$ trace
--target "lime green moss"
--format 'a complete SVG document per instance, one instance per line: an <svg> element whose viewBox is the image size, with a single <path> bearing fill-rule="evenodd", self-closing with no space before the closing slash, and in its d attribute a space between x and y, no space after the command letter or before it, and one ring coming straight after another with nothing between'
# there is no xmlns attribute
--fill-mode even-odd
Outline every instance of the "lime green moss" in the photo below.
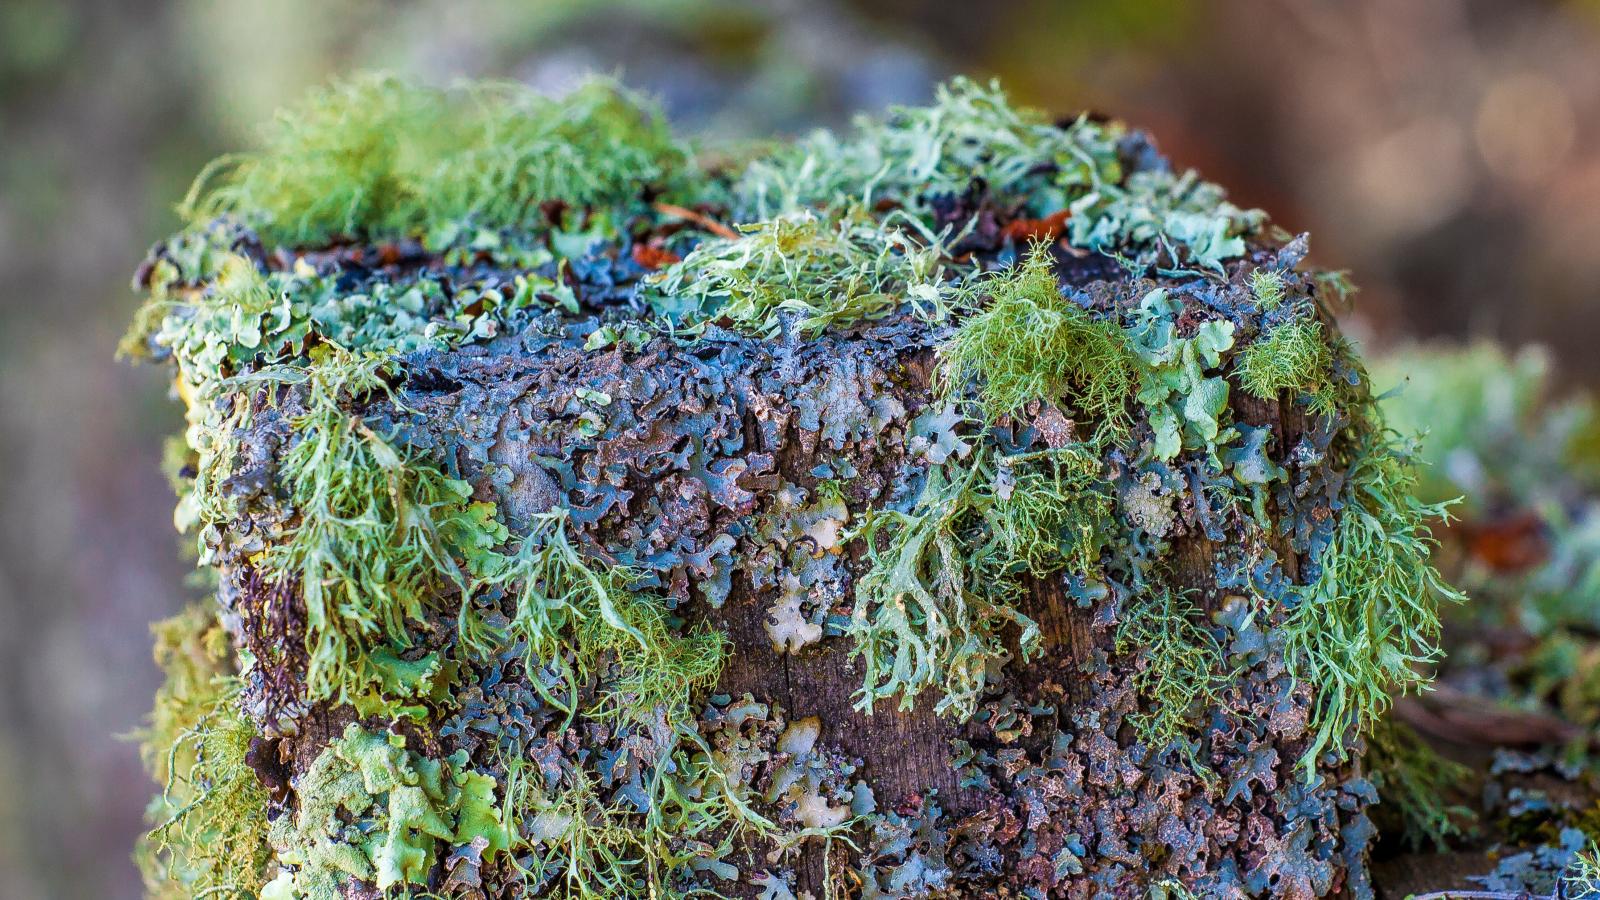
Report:
<svg viewBox="0 0 1600 900"><path fill-rule="evenodd" d="M1281 273L1267 268L1257 268L1250 273L1249 286L1260 310L1270 312L1276 310L1282 303L1286 295L1286 283Z"/></svg>
<svg viewBox="0 0 1600 900"><path fill-rule="evenodd" d="M240 711L237 682L227 682L213 707L179 738L169 751L169 779L151 811L165 816L146 838L156 865L146 865L147 880L161 884L152 867L165 879L162 890L171 895L252 897L261 886L273 856L268 841L268 794L246 759L258 730ZM193 759L185 770L176 759L186 754Z"/></svg>
<svg viewBox="0 0 1600 900"><path fill-rule="evenodd" d="M1423 688L1430 677L1425 668L1439 657L1439 601L1464 601L1464 596L1444 581L1429 559L1436 542L1429 530L1433 523L1448 520L1446 504L1425 504L1416 499L1417 476L1410 450L1376 429L1366 435L1348 471L1343 508L1329 544L1317 558L1315 581L1303 588L1283 621L1286 660L1297 678L1314 686L1311 714L1312 740L1301 761L1309 776L1321 754L1347 757L1346 732L1366 733L1390 705L1392 696Z"/></svg>
<svg viewBox="0 0 1600 900"><path fill-rule="evenodd" d="M172 776L167 758L171 747L214 707L220 694L219 680L231 674L231 646L211 603L193 603L175 616L156 622L151 629L155 637L153 656L164 677L146 726L140 730L141 752L146 765L159 782L165 783Z"/></svg>
<svg viewBox="0 0 1600 900"><path fill-rule="evenodd" d="M1058 403L1077 414L1085 427L1100 435L1125 435L1131 423L1127 403L1137 382L1137 362L1124 331L1114 322L1097 320L1086 310L1061 295L1048 249L1039 245L1018 266L977 282L968 291L970 302L988 301L981 309L966 319L940 351L941 365L937 389L946 399L961 396L968 382L975 383L979 419L989 424L1034 402Z"/></svg>
<svg viewBox="0 0 1600 900"><path fill-rule="evenodd" d="M1185 738L1196 712L1216 706L1231 677L1222 649L1189 598L1164 586L1149 590L1122 611L1115 634L1115 650L1134 658L1133 686L1146 705L1128 718L1142 742L1153 751L1158 752ZM1202 768L1191 745L1183 744L1184 753L1197 768Z"/></svg>
<svg viewBox="0 0 1600 900"><path fill-rule="evenodd" d="M1339 392L1332 375L1333 348L1321 322L1315 319L1295 319L1272 327L1262 336L1245 347L1238 355L1235 366L1241 387L1252 396L1265 400L1279 400L1286 391L1291 397L1302 399L1315 414L1332 415L1338 410Z"/></svg>
<svg viewBox="0 0 1600 900"><path fill-rule="evenodd" d="M436 248L451 243L463 227L540 231L552 225L542 204L557 203L621 216L642 208L645 191L674 192L688 184L687 156L653 108L610 82L594 81L555 101L513 84L471 84L449 89L426 88L384 76L364 76L333 84L279 115L263 135L263 149L221 158L199 176L182 211L197 226L221 214L235 214L256 225L267 242L294 245L314 244L345 236L373 240L423 235Z"/></svg>
<svg viewBox="0 0 1600 900"><path fill-rule="evenodd" d="M1029 574L1041 578L1064 570L1074 575L1097 572L1100 555L1111 531L1113 502L1103 480L1103 464L1091 448L1073 446L997 459L992 504L984 513L992 542L985 555L1010 562L1011 566L1025 568Z"/></svg>
<svg viewBox="0 0 1600 900"><path fill-rule="evenodd" d="M145 766L163 788L146 813L154 829L141 841L136 857L151 898L253 897L264 881L272 853L267 841L267 793L245 761L255 729L239 710L238 683L227 674L230 654L226 636L209 604L197 604L156 626L156 660L166 676L145 729L139 734Z"/></svg>
<svg viewBox="0 0 1600 900"><path fill-rule="evenodd" d="M398 887L425 885L441 845L464 845L482 837L485 860L509 848L510 839L495 801L496 780L467 769L465 753L440 762L407 750L403 737L369 732L352 723L340 738L327 746L303 775L297 789L299 807L291 814L279 817L271 826L271 841L283 870L260 892L261 900L336 900L344 896L341 885L353 877L373 884L382 892Z"/></svg>

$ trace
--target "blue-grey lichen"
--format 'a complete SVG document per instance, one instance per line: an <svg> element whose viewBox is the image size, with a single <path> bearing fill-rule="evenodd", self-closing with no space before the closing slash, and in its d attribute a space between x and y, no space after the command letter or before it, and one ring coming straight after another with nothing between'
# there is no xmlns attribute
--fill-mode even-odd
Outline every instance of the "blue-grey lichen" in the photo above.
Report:
<svg viewBox="0 0 1600 900"><path fill-rule="evenodd" d="M187 412L179 520L216 576L227 693L201 699L185 669L160 701L149 741L190 765L197 783L229 785L228 823L242 869L195 854L212 830L159 829L152 845L175 876L269 897L333 897L392 890L460 896L1131 896L1366 896L1372 789L1341 753L1434 654L1434 603L1450 593L1428 564L1430 507L1410 501L1409 459L1381 431L1360 367L1337 340L1301 238L1284 244L1194 173L1175 174L1143 135L1084 117L1060 125L966 79L842 137L822 134L713 170L695 163L648 108L609 84L550 100L503 86L432 90L369 77L335 85L279 120L262 150L219 163L196 184L188 230L154 249L138 280L152 294L124 349L171 361Z"/></svg>

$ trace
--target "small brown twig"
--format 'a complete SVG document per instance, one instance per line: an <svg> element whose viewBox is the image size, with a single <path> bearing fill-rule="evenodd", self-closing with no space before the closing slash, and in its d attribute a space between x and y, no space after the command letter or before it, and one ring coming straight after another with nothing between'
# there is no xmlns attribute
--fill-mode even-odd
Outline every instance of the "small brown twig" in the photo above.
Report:
<svg viewBox="0 0 1600 900"><path fill-rule="evenodd" d="M705 230L724 238L731 239L737 239L740 235L734 230L703 213L685 207L663 202L656 202L652 207L657 211L665 215L672 216L692 222Z"/></svg>

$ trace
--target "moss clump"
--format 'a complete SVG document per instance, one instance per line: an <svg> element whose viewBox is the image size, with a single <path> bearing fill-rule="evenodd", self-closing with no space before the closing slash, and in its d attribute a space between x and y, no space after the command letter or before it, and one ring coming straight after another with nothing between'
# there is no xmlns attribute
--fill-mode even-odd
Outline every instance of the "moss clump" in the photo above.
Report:
<svg viewBox="0 0 1600 900"><path fill-rule="evenodd" d="M1439 600L1461 601L1465 597L1444 581L1429 559L1436 542L1429 530L1431 523L1449 519L1445 504L1425 504L1416 499L1417 476L1410 452L1381 431L1365 434L1349 467L1340 517L1329 542L1315 558L1314 578L1298 594L1284 618L1285 658L1297 677L1313 686L1312 740L1300 762L1309 774L1324 751L1344 759L1346 732L1366 733L1389 706L1393 695L1423 688L1429 679L1423 667L1438 660Z"/></svg>
<svg viewBox="0 0 1600 900"><path fill-rule="evenodd" d="M239 709L239 688L235 683L224 686L213 707L180 736L169 752L169 779L152 810L165 816L146 838L154 864L146 867L147 880L158 870L166 880L161 893L185 891L184 896L226 895L251 896L261 887L273 856L267 840L269 795L247 760L258 731ZM192 758L186 770L176 760L186 754Z"/></svg>
<svg viewBox="0 0 1600 900"><path fill-rule="evenodd" d="M218 621L215 610L197 602L175 616L156 623L151 628L155 636L154 659L164 676L146 725L140 732L143 761L160 783L172 777L168 759L170 748L214 707L221 693L218 681L231 673L229 639Z"/></svg>
<svg viewBox="0 0 1600 900"><path fill-rule="evenodd" d="M208 896L253 896L264 882L272 852L267 842L267 793L246 761L256 730L239 708L238 682L227 675L229 654L226 636L211 609L198 605L156 625L156 661L166 675L147 726L140 734L145 765L163 788L146 813L155 828L142 840L137 856L149 895L156 898Z"/></svg>
<svg viewBox="0 0 1600 900"><path fill-rule="evenodd" d="M969 382L975 382L978 417L988 424L1035 401L1062 405L1079 415L1101 435L1125 434L1130 424L1127 402L1137 382L1136 360L1125 333L1115 322L1097 319L1076 303L1062 296L1048 249L1037 246L1018 267L977 282L969 291L973 299L986 298L988 303L964 322L941 351L939 391L951 399L964 391Z"/></svg>
<svg viewBox="0 0 1600 900"><path fill-rule="evenodd" d="M1281 273L1271 268L1255 268L1250 275L1249 286L1259 309L1268 312L1274 311L1281 306L1287 294L1287 285Z"/></svg>
<svg viewBox="0 0 1600 900"><path fill-rule="evenodd" d="M219 159L198 178L182 211L195 224L229 213L253 223L269 242L303 246L345 237L379 240L424 234L436 246L448 245L460 228L543 230L551 225L548 203L618 214L641 210L649 193L674 190L686 184L686 155L654 110L610 82L592 82L555 101L512 84L474 84L451 89L425 88L389 77L365 76L333 84L281 113L264 133L262 149Z"/></svg>
<svg viewBox="0 0 1600 900"><path fill-rule="evenodd" d="M1315 414L1332 415L1338 410L1338 389L1333 380L1333 349L1320 321L1313 319L1295 319L1272 327L1262 336L1245 347L1238 356L1234 367L1242 388L1260 400L1277 400L1285 390L1302 399Z"/></svg>
<svg viewBox="0 0 1600 900"><path fill-rule="evenodd" d="M653 291L659 309L689 321L725 321L741 331L763 337L777 336L787 317L804 336L813 338L830 327L883 318L907 302L937 315L943 312L948 290L942 277L944 253L936 237L917 229L909 219L900 226L873 220L857 211L829 219L809 212L798 212L742 227L736 237L714 238L701 243L685 259L668 267L654 282Z"/></svg>
<svg viewBox="0 0 1600 900"><path fill-rule="evenodd" d="M1129 717L1142 742L1157 753L1184 739L1196 712L1215 707L1230 677L1221 646L1203 622L1193 604L1180 593L1160 586L1146 593L1122 612L1115 636L1115 650L1135 658L1134 687L1147 706ZM1183 743L1183 753L1198 766L1192 745Z"/></svg>

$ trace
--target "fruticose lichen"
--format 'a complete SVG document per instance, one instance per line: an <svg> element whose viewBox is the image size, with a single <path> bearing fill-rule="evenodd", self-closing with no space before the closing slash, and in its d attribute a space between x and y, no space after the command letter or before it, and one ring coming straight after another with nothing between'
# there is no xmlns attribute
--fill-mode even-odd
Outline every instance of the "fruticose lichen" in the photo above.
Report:
<svg viewBox="0 0 1600 900"><path fill-rule="evenodd" d="M1428 706L1396 709L1374 735L1368 762L1379 769L1376 781L1396 831L1461 852L1485 851L1493 860L1463 874L1475 887L1531 895L1588 896L1595 890L1593 845L1600 837L1600 773L1591 744L1600 713L1595 675L1600 654L1595 628L1600 584L1600 416L1592 393L1557 390L1550 359L1536 347L1510 353L1486 343L1462 347L1409 347L1379 362L1375 382L1388 389L1382 404L1396 426L1430 428L1416 493L1427 504L1464 494L1457 522L1438 530L1443 570L1472 593L1473 603L1442 609L1449 657L1439 662L1438 678L1450 691L1439 708L1461 724L1441 730L1428 724L1446 719ZM1474 744L1492 754L1489 765L1455 766L1441 752L1475 763ZM1416 735L1434 738L1436 751Z"/></svg>
<svg viewBox="0 0 1600 900"><path fill-rule="evenodd" d="M171 363L187 415L178 518L217 584L202 666L172 665L146 740L155 773L170 779L149 844L151 887L268 898L411 895L587 897L1364 896L1373 789L1352 760L1390 694L1420 688L1435 652L1437 601L1454 595L1430 567L1428 525L1442 510L1412 500L1411 458L1381 426L1361 367L1337 337L1302 238L1286 242L1193 173L1175 173L1142 134L1084 117L1060 125L966 79L941 87L933 104L705 167L639 98L602 83L553 100L501 85L437 90L366 77L336 84L279 117L260 150L219 161L195 183L186 231L155 247L137 282L151 294L124 347Z"/></svg>

